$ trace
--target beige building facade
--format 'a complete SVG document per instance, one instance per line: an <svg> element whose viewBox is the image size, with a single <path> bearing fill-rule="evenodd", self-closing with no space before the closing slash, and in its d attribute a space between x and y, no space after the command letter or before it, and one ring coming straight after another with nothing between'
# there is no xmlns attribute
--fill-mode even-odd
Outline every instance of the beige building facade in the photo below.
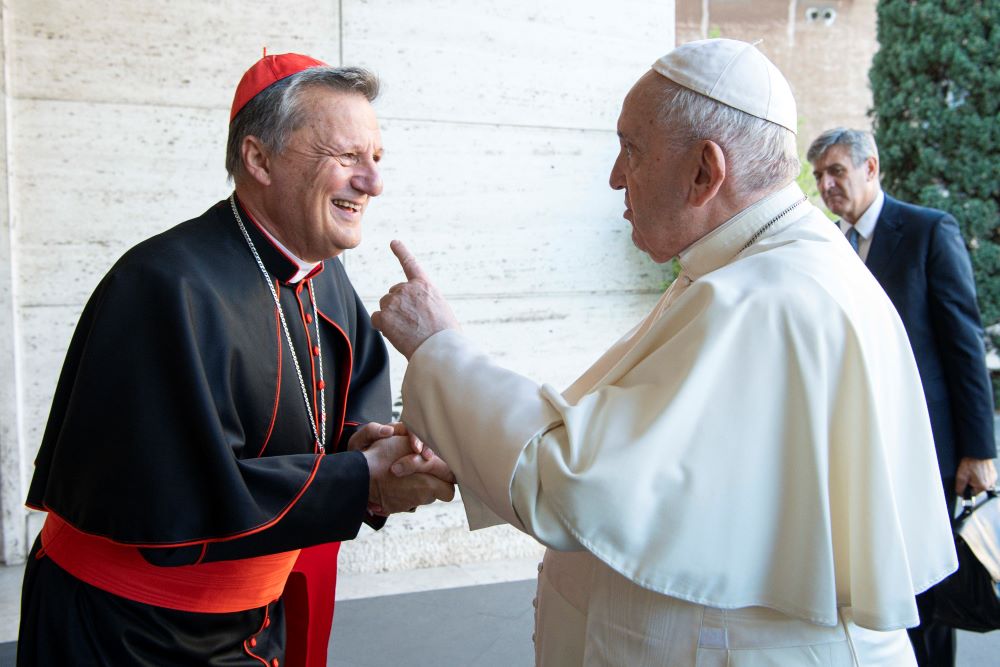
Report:
<svg viewBox="0 0 1000 667"><path fill-rule="evenodd" d="M803 153L813 138L826 129L837 126L870 129L871 123L867 113L873 102L867 73L877 47L876 34L876 0L676 0L676 40L678 44L708 37L727 37L753 42L761 40L758 46L788 78L797 101L799 118L799 145Z"/></svg>

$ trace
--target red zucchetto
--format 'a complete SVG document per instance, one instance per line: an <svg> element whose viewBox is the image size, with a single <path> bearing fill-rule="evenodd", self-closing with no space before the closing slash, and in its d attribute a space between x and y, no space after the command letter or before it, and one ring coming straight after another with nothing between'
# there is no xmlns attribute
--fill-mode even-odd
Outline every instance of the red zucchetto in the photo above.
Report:
<svg viewBox="0 0 1000 667"><path fill-rule="evenodd" d="M230 118L230 123L243 107L258 94L274 83L299 72L314 67L327 67L326 63L302 54L287 53L275 55L265 55L246 71L238 84L233 101Z"/></svg>

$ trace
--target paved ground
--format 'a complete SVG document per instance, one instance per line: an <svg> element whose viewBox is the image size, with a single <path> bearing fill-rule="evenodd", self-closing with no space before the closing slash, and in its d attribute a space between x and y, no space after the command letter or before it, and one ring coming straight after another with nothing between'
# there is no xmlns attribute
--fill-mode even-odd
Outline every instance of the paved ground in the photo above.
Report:
<svg viewBox="0 0 1000 667"><path fill-rule="evenodd" d="M534 561L528 560L375 575L341 575L340 589L342 600L338 603L330 649L330 667L530 667L533 663L532 633L534 584ZM14 667L13 661L21 567L0 568L0 643L0 667ZM1000 667L1000 631L982 635L959 632L958 667ZM453 588L456 582L464 584L472 580L498 582ZM365 596L365 590L376 593L376 597Z"/></svg>
<svg viewBox="0 0 1000 667"><path fill-rule="evenodd" d="M532 641L534 580L522 581L355 600L338 604L329 654L330 667L380 667L387 666L428 667L513 667L534 665ZM372 635L386 639L372 642Z"/></svg>
<svg viewBox="0 0 1000 667"><path fill-rule="evenodd" d="M331 667L380 667L389 665L412 667L531 667L533 663L532 628L535 581L524 581L354 600L338 604L329 654ZM1000 667L1000 630L984 635L959 631L957 667ZM372 631L387 637L389 641L372 641Z"/></svg>

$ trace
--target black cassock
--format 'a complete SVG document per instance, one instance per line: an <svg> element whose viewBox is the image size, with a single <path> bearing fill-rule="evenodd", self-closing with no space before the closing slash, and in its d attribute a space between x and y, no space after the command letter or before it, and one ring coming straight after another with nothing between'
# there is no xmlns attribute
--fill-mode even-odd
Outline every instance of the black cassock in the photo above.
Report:
<svg viewBox="0 0 1000 667"><path fill-rule="evenodd" d="M122 257L100 283L85 308L68 351L36 462L27 502L30 507L50 512L80 533L135 548L146 563L162 568L247 559L353 538L368 515L369 474L363 454L343 451L358 425L391 418L387 352L338 260L328 260L310 279L288 284L297 268L241 210L245 226L277 288L314 414L318 417L319 358L323 364L327 417L327 454L319 453L273 298L226 200L199 216L135 246ZM78 580L57 565L36 540L25 576L18 652L20 665L269 665L283 656L284 629L282 603L231 613L204 613L166 608L115 595ZM313 284L320 329L319 349L308 282Z"/></svg>

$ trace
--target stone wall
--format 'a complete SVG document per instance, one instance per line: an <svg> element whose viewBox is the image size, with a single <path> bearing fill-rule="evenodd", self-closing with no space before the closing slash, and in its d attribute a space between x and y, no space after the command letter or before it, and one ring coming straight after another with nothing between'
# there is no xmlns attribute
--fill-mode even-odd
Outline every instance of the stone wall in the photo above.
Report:
<svg viewBox="0 0 1000 667"><path fill-rule="evenodd" d="M824 130L839 125L869 130L871 123L866 114L873 102L867 74L876 48L876 0L706 0L676 0L676 44L709 37L728 37L752 42L762 40L759 47L778 67L790 82L797 102L800 122L799 143L803 153L813 139Z"/></svg>
<svg viewBox="0 0 1000 667"><path fill-rule="evenodd" d="M387 248L390 238L404 238L447 293L469 332L507 364L539 380L564 385L644 313L664 281L664 271L632 249L620 194L609 190L606 179L618 145L614 130L621 98L652 61L673 46L673 2L573 0L471 3L454 0L291 0L281 3L255 1L8 0L2 7L3 60L0 183L0 334L7 342L0 350L0 492L4 559L22 560L42 517L22 509L26 484L65 350L84 301L105 271L131 244L200 213L229 192L223 161L229 107L235 83L266 45L270 54L298 50L331 62L369 66L383 77L383 97L375 104L383 128L385 193L369 207L365 241L344 263L369 306L401 276ZM342 566L355 571L407 568L536 553L534 542L506 527L467 533L459 501L393 519L380 534L366 532L342 551ZM394 355L393 382L397 392L405 364Z"/></svg>

